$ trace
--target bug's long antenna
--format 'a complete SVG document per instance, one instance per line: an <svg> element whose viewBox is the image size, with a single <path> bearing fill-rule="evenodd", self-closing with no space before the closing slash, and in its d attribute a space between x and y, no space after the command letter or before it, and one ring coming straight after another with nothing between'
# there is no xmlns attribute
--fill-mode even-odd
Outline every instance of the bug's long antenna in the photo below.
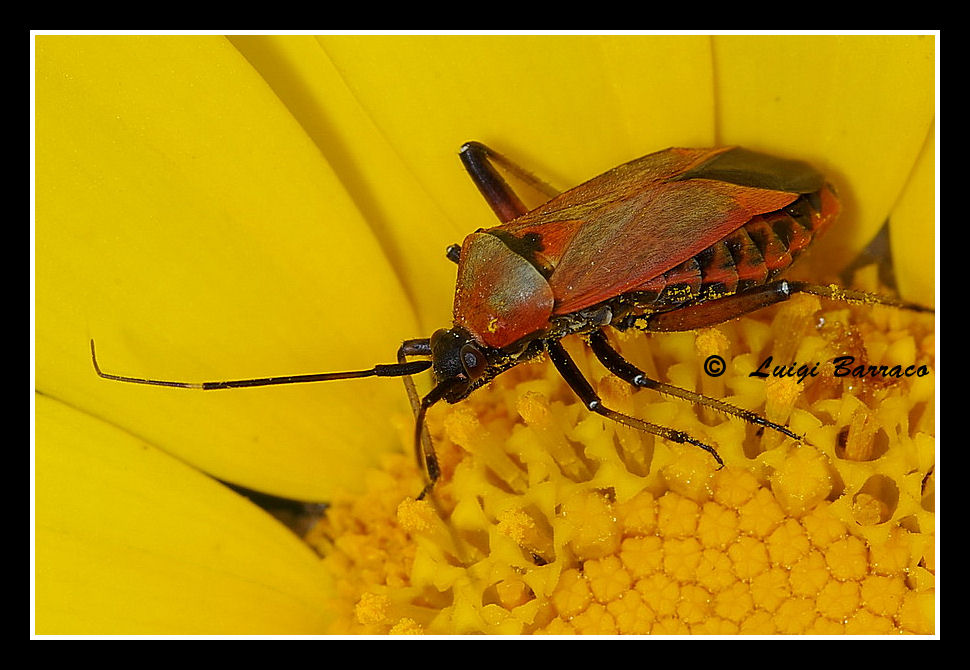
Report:
<svg viewBox="0 0 970 670"><path fill-rule="evenodd" d="M99 377L111 380L130 383L202 390L252 387L360 378L373 376L384 377L396 377L417 374L426 370L432 365L431 361L414 361L396 364L378 365L366 370L330 373L321 373L236 380L204 382L199 383L142 378L105 373L101 370L96 357L94 339L90 341L92 361L95 370Z"/></svg>

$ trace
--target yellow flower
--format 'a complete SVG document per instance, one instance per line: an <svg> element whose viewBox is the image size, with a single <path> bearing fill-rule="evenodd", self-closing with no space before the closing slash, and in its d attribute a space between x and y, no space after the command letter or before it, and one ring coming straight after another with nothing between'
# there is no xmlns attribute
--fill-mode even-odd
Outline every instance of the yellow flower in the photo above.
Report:
<svg viewBox="0 0 970 670"><path fill-rule="evenodd" d="M910 299L933 304L933 37L215 37L38 36L36 42L35 404L35 630L39 633L573 632L932 632L932 501L911 498L933 466L933 379L907 387L919 410L900 425L900 400L823 398L826 416L816 417L794 399L782 409L822 454L786 471L791 449L773 444L759 456L725 449L729 468L714 474L705 458L588 417L542 366L524 366L474 395L454 420L437 408L429 418L446 470L437 511L399 505L421 488L411 455L390 456L408 448L408 409L398 382L379 380L208 393L108 383L93 375L87 341L96 338L100 363L108 372L196 381L362 368L393 360L398 343L449 323L454 275L443 248L493 220L454 155L471 138L493 145L559 187L570 186L621 162L667 146L738 145L807 159L832 176L846 211L809 266L826 277L852 259L888 217L900 289ZM277 495L335 503L319 538L325 561L242 499L201 473ZM706 418L684 403L655 402L605 384L645 417L709 431L719 445L744 438L744 425ZM866 342L889 359L933 355L932 334L898 345L912 325L906 316L878 316ZM889 449L872 460L839 462L824 503L825 460L875 440ZM691 334L648 339L664 365L692 347ZM754 319L731 331L732 342L760 343L779 335ZM738 378L739 391L703 379L698 390L721 397L765 388ZM834 323L861 317L841 306L811 304ZM497 444L513 483L483 465ZM697 371L683 365L668 374L695 382Z"/></svg>

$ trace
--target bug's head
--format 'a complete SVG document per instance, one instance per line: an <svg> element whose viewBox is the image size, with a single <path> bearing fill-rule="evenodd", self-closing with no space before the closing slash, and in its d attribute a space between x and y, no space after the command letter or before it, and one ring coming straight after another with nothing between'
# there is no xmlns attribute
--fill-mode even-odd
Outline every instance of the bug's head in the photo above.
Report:
<svg viewBox="0 0 970 670"><path fill-rule="evenodd" d="M475 387L475 382L485 374L489 366L487 358L481 347L467 330L457 326L451 329L435 331L430 340L432 361L432 370L436 387L444 384L443 398L450 403L455 403L466 397Z"/></svg>

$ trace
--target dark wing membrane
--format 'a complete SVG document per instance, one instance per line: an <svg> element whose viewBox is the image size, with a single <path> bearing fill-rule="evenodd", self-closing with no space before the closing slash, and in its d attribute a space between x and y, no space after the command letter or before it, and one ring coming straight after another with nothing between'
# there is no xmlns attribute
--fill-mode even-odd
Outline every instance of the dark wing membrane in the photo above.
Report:
<svg viewBox="0 0 970 670"><path fill-rule="evenodd" d="M685 171L673 179L677 180L696 179L711 179L751 187L804 194L818 192L824 185L824 177L809 164L801 161L781 158L748 150L740 147L735 147Z"/></svg>

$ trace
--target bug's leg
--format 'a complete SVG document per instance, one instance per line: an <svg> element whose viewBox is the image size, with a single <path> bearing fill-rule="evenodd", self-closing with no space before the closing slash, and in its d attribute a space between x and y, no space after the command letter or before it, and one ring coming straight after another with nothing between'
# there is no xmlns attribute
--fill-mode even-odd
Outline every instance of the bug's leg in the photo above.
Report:
<svg viewBox="0 0 970 670"><path fill-rule="evenodd" d="M791 294L806 293L835 300L866 304L887 306L902 309L925 313L935 313L934 309L923 305L888 296L847 289L834 285L819 285L796 281L788 282Z"/></svg>
<svg viewBox="0 0 970 670"><path fill-rule="evenodd" d="M687 443L701 448L710 453L720 466L724 466L722 459L713 447L693 438L686 433L647 422L615 411L603 406L602 401L579 370L570 356L558 341L548 340L545 345L548 353L559 373L588 409L614 421L677 443Z"/></svg>
<svg viewBox="0 0 970 670"><path fill-rule="evenodd" d="M650 388L662 394L675 397L720 411L759 426L770 428L796 440L802 438L785 427L770 421L754 412L678 387L654 380L623 358L610 344L604 332L600 330L594 332L589 339L590 346L599 361L613 374L637 388Z"/></svg>
<svg viewBox="0 0 970 670"><path fill-rule="evenodd" d="M416 443L415 456L419 470L424 470L428 477L428 482L417 497L418 501L423 499L434 486L440 475L440 471L435 451L426 426L421 426L421 442ZM407 356L431 356L430 339L414 339L404 341L398 351L397 356L399 364L407 363ZM421 412L421 400L410 374L402 377L411 406L416 420Z"/></svg>
<svg viewBox="0 0 970 670"><path fill-rule="evenodd" d="M526 213L529 209L515 193L496 168L497 165L549 198L558 195L558 191L534 175L488 147L478 142L467 142L460 149L459 156L466 170L483 196L500 220L504 223Z"/></svg>
<svg viewBox="0 0 970 670"><path fill-rule="evenodd" d="M844 285L850 285L853 278L857 271L872 264L876 266L880 283L894 291L898 290L895 276L890 239L890 220L887 218L876 235L872 238L867 246L839 273L840 279Z"/></svg>
<svg viewBox="0 0 970 670"><path fill-rule="evenodd" d="M913 303L889 297L832 286L817 285L797 281L779 280L746 291L698 304L663 312L633 317L627 325L649 332L668 332L694 330L712 326L762 308L788 300L797 293L806 293L837 300L887 306L915 311L933 313L933 309Z"/></svg>

